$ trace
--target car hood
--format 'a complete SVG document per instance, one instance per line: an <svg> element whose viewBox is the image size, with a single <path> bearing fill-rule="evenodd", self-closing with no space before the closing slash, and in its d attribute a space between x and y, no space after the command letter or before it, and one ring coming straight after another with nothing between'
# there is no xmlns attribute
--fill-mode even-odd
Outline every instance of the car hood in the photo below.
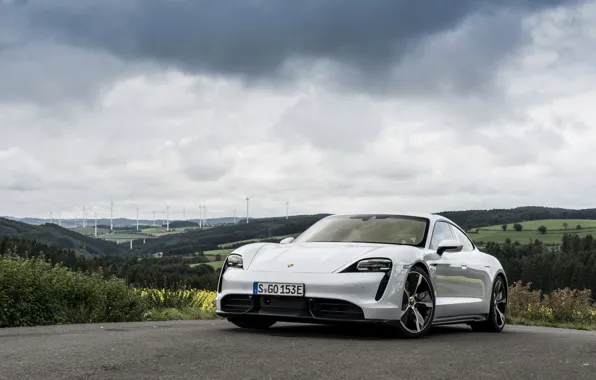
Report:
<svg viewBox="0 0 596 380"><path fill-rule="evenodd" d="M358 243L293 243L286 245L281 244L277 245L263 246L254 257L247 269L258 271L276 271L292 273L331 273L354 260L378 249L386 247L387 245Z"/></svg>

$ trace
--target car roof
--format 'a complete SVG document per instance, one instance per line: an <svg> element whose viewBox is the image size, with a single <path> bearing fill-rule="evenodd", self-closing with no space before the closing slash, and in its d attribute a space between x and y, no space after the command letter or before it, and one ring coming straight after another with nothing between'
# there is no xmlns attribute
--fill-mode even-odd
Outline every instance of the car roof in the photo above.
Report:
<svg viewBox="0 0 596 380"><path fill-rule="evenodd" d="M437 221L440 220L446 221L455 224L454 222L447 218L437 214L417 212L393 212L389 213L355 213L335 214L331 216L342 216L365 215L386 215L403 216L407 216L425 218L429 219L430 223L432 224Z"/></svg>

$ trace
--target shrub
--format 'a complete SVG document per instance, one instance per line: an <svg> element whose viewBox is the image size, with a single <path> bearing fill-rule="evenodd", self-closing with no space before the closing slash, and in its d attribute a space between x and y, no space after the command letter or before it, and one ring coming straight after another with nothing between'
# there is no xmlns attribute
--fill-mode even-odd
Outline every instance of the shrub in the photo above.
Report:
<svg viewBox="0 0 596 380"><path fill-rule="evenodd" d="M59 265L52 265L41 258L29 259L0 255L0 323L0 327L45 325L52 324L99 322L132 321L142 320L146 307L144 299L138 295L121 280L114 278L105 280L101 272L86 274L71 271Z"/></svg>
<svg viewBox="0 0 596 380"><path fill-rule="evenodd" d="M531 283L524 285L519 281L509 287L508 313L510 317L524 319L538 322L561 323L571 323L592 324L596 323L596 306L592 303L590 290L572 290L567 288L559 289L549 293L543 294L540 290L531 290Z"/></svg>

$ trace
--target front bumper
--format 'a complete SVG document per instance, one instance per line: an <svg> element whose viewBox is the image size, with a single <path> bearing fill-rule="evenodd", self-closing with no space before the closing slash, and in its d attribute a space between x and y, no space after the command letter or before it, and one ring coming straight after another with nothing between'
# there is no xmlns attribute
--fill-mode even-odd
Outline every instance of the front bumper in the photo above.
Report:
<svg viewBox="0 0 596 380"><path fill-rule="evenodd" d="M229 317L248 315L270 316L282 321L316 322L334 322L338 321L371 322L397 320L401 317L401 299L400 272L395 271L389 276L384 273L338 273L326 274L304 273L287 273L243 270L229 267L222 275L221 286L216 298L216 312L218 316ZM257 295L253 294L253 282L301 283L305 285L305 297Z"/></svg>

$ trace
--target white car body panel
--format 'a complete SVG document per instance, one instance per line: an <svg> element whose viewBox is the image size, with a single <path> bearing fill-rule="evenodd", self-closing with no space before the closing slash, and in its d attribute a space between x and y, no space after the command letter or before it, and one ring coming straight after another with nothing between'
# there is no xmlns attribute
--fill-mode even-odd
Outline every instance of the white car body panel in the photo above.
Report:
<svg viewBox="0 0 596 380"><path fill-rule="evenodd" d="M231 312L221 305L226 296L237 297L264 297L253 295L253 284L257 282L305 284L304 303L319 299L328 299L348 302L361 309L362 315L353 321L395 321L400 319L404 283L412 265L422 265L429 274L436 296L436 304L433 324L441 324L480 321L489 314L492 284L498 274L503 276L506 284L506 278L502 266L496 258L480 251L474 246L473 250L465 252L446 252L439 256L435 250L429 248L436 223L441 222L457 228L455 224L442 216L431 214L398 214L426 218L430 221L424 248L405 245L337 242L312 242L283 244L273 243L250 243L231 252L242 257L244 268L224 267L220 279L221 286L216 297L216 309L218 314L225 317L244 314L244 312ZM393 262L386 287L380 299L374 299L385 274L380 272L339 273L355 263L365 258L388 258ZM279 309L260 310L258 315L272 315L284 320L315 322L334 321L333 312L324 316L305 309L298 315L295 310L282 308L281 302ZM298 297L286 296L291 304ZM343 316L337 320L346 320Z"/></svg>

